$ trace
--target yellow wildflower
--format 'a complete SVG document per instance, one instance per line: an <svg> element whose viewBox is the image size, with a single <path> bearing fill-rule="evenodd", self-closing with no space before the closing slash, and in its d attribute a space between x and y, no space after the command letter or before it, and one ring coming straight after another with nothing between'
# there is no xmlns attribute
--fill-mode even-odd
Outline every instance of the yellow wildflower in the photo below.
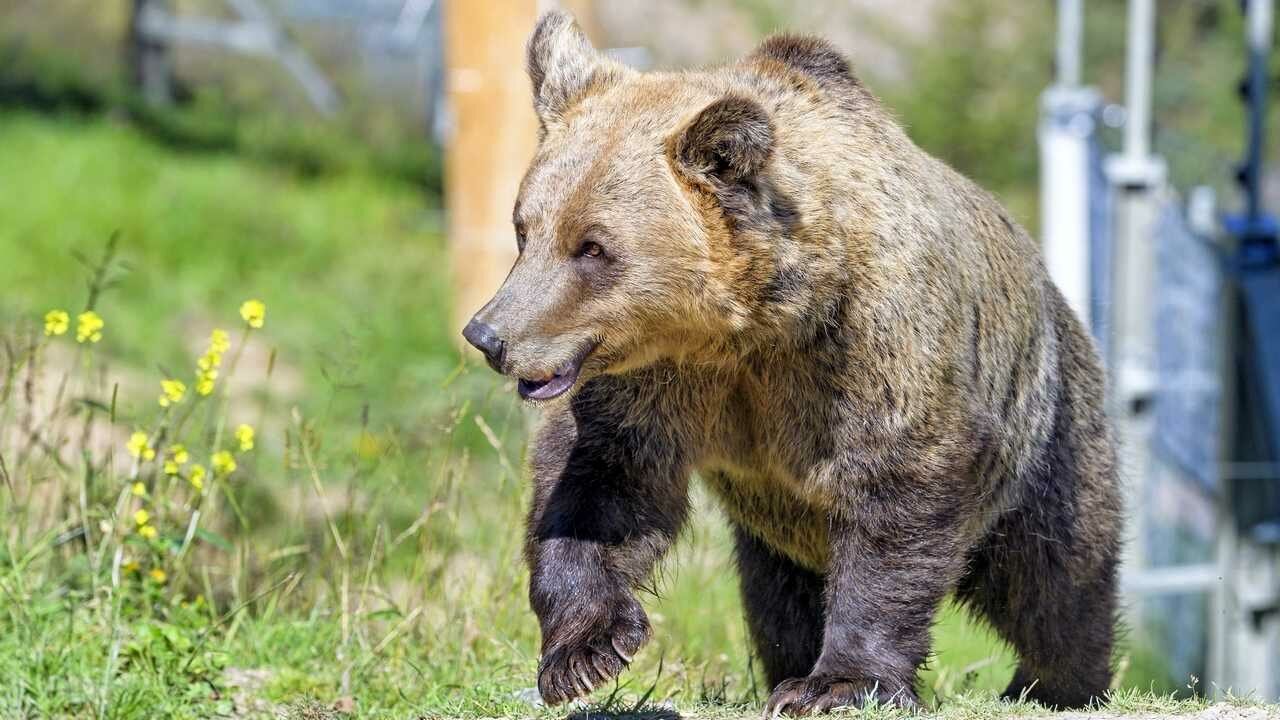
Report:
<svg viewBox="0 0 1280 720"><path fill-rule="evenodd" d="M135 560L131 560L123 564L123 569L127 572L137 572L141 569L139 563Z"/></svg>
<svg viewBox="0 0 1280 720"><path fill-rule="evenodd" d="M202 491L204 486L203 482L206 474L205 467L199 464L192 465L190 473L189 481L193 488L198 491Z"/></svg>
<svg viewBox="0 0 1280 720"><path fill-rule="evenodd" d="M166 582L167 578L165 571L159 568L154 568L148 573L151 580L158 584L162 584Z"/></svg>
<svg viewBox="0 0 1280 720"><path fill-rule="evenodd" d="M239 449L242 453L254 449L255 431L251 426L246 424L240 424L236 430L234 435L239 444Z"/></svg>
<svg viewBox="0 0 1280 720"><path fill-rule="evenodd" d="M132 434L126 446L127 450L131 456L147 461L154 459L155 453L154 448L150 447L147 434L141 431L137 431Z"/></svg>
<svg viewBox="0 0 1280 720"><path fill-rule="evenodd" d="M220 367L221 361L221 354L211 349L198 359L196 368L200 371L210 371Z"/></svg>
<svg viewBox="0 0 1280 720"><path fill-rule="evenodd" d="M213 392L218 373L217 368L221 366L222 355L230 348L230 341L229 336L225 330L215 329L211 332L209 348L197 361L197 369L195 385L196 392L203 396L209 395Z"/></svg>
<svg viewBox="0 0 1280 720"><path fill-rule="evenodd" d="M186 385L179 380L167 379L161 381L162 393L159 398L159 403L161 407L167 407L172 404L176 404L181 402L185 396L186 389Z"/></svg>
<svg viewBox="0 0 1280 720"><path fill-rule="evenodd" d="M145 496L147 494L147 490L145 484L141 482L136 482L131 486L131 491L134 496L141 497Z"/></svg>
<svg viewBox="0 0 1280 720"><path fill-rule="evenodd" d="M211 372L207 373L202 373L197 377L195 389L197 393L203 396L208 396L213 392L216 376L216 372Z"/></svg>
<svg viewBox="0 0 1280 720"><path fill-rule="evenodd" d="M46 336L62 335L69 329L69 314L63 310L50 310L44 317L44 332Z"/></svg>
<svg viewBox="0 0 1280 720"><path fill-rule="evenodd" d="M101 331L105 324L103 320L96 312L89 310L78 315L77 320L77 341L81 343L88 342L96 343L102 339L102 335Z"/></svg>
<svg viewBox="0 0 1280 720"><path fill-rule="evenodd" d="M177 475L181 467L189 461L189 454L184 445L180 444L174 444L169 447L166 452L168 458L164 465L164 472L169 475Z"/></svg>
<svg viewBox="0 0 1280 720"><path fill-rule="evenodd" d="M142 526L146 525L149 521L151 516L146 509L139 509L134 514L134 519L137 525Z"/></svg>
<svg viewBox="0 0 1280 720"><path fill-rule="evenodd" d="M265 318L265 305L260 300L252 299L244 302L240 308L240 314L247 324L252 328L259 328L263 327Z"/></svg>
<svg viewBox="0 0 1280 720"><path fill-rule="evenodd" d="M230 340L229 335L225 330L219 329L215 329L211 332L210 341L210 353L220 355L228 350L230 346Z"/></svg>
<svg viewBox="0 0 1280 720"><path fill-rule="evenodd" d="M157 531L155 527L151 525L143 525L138 529L138 533L147 540L154 539L157 535Z"/></svg>
<svg viewBox="0 0 1280 720"><path fill-rule="evenodd" d="M376 458L382 454L384 450L384 444L380 438L373 433L363 431L355 437L354 445L355 451L361 458L368 459L372 459Z"/></svg>
<svg viewBox="0 0 1280 720"><path fill-rule="evenodd" d="M212 393L218 373L217 368L222 360L220 355L210 351L200 358L197 363L196 386L196 392L204 397Z"/></svg>
<svg viewBox="0 0 1280 720"><path fill-rule="evenodd" d="M164 464L164 472L168 475L178 475L181 466L186 464L189 460L189 453L182 444L174 444L169 447L166 452L168 457Z"/></svg>
<svg viewBox="0 0 1280 720"><path fill-rule="evenodd" d="M236 462L232 454L228 451L223 450L214 454L211 461L215 474L222 476L228 475L236 470L237 466Z"/></svg>

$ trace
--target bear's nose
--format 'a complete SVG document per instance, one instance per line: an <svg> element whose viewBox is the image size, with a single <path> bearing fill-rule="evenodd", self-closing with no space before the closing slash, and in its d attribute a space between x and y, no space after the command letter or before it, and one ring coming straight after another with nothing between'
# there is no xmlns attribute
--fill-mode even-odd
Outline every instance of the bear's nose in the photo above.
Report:
<svg viewBox="0 0 1280 720"><path fill-rule="evenodd" d="M472 345L482 352L491 368L498 372L502 372L501 365L504 348L504 344L492 327L473 318L463 330L463 337Z"/></svg>

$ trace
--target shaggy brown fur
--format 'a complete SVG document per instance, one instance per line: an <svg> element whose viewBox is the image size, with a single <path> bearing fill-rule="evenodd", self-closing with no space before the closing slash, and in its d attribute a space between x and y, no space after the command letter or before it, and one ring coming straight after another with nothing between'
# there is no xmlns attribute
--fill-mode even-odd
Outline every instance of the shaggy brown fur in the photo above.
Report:
<svg viewBox="0 0 1280 720"><path fill-rule="evenodd" d="M551 401L531 454L535 492L526 535L532 602L544 635L538 688L550 704L578 698L618 674L647 640L651 629L634 595L679 533L687 514L690 477L696 471L717 495L733 524L746 616L773 691L767 710L799 714L875 699L915 705L917 669L930 653L929 625L943 596L953 591L1015 647L1021 661L1008 691L1058 706L1082 706L1108 687L1121 516L1112 442L1103 410L1103 375L1090 339L1047 276L1034 242L988 194L915 146L827 43L813 38L773 37L740 63L704 72L638 74L596 54L567 14L543 16L529 45L529 69L543 134L514 210L521 255L502 289L468 327L467 335L533 399L569 388Z"/></svg>

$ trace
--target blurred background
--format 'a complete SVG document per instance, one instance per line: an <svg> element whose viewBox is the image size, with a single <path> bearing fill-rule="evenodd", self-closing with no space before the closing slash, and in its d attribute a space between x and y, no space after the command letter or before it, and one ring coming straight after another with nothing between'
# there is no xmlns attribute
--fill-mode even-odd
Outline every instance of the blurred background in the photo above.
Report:
<svg viewBox="0 0 1280 720"><path fill-rule="evenodd" d="M520 555L524 444L534 416L514 401L514 390L459 348L458 328L498 285L514 257L510 207L536 138L522 48L538 11L557 5L573 11L596 45L639 69L687 68L733 60L776 29L819 33L833 40L920 145L992 191L1044 246L1051 272L1094 332L1108 364L1130 498L1130 548L1125 567L1126 640L1117 658L1118 685L1184 694L1280 696L1280 286L1272 212L1280 203L1274 104L1277 61L1271 0L810 0L0 0L0 506L6 543L0 550L0 675L17 679L0 701L5 714L260 713L302 697L364 713L519 714L533 680L538 644ZM631 673L629 691L686 703L734 704L763 698L736 595L727 534L712 502L700 495L698 519L647 600L656 640ZM925 693L937 702L1006 684L1012 657L993 636L950 607L940 621ZM176 443L208 459L241 423L256 428L256 441L235 450L236 468L198 484L187 467L165 471ZM234 338L215 391L198 396L192 369L216 328ZM173 407L156 407L161 380L178 377L192 387ZM102 318L101 342L73 338L83 310ZM236 310L249 298L266 305L264 326L246 326ZM69 311L71 332L51 331L46 312Z"/></svg>

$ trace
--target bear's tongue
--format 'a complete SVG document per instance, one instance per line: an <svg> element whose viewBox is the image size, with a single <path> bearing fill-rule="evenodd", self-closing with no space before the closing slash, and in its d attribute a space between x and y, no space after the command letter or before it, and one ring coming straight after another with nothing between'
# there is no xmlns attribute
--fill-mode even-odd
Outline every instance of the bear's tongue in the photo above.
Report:
<svg viewBox="0 0 1280 720"><path fill-rule="evenodd" d="M576 381L580 368L580 362L573 362L566 369L546 380L535 380L519 379L518 384L518 391L522 398L537 400L547 400L557 397L571 388Z"/></svg>

